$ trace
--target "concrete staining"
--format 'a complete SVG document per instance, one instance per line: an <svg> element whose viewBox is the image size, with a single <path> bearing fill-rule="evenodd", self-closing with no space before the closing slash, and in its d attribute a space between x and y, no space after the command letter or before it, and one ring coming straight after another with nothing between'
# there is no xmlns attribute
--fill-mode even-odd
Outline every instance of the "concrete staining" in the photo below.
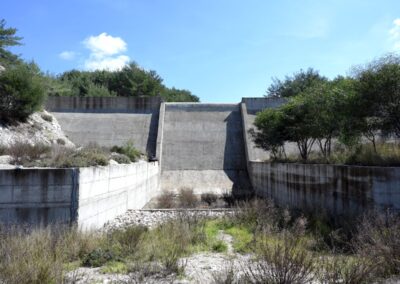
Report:
<svg viewBox="0 0 400 284"><path fill-rule="evenodd" d="M239 104L210 104L188 103L166 103L162 129L163 135L162 139L161 164L161 185L163 190L175 190L185 187L193 188L197 193L209 191L221 193L235 189L249 189L250 185L247 173L241 116Z"/></svg>

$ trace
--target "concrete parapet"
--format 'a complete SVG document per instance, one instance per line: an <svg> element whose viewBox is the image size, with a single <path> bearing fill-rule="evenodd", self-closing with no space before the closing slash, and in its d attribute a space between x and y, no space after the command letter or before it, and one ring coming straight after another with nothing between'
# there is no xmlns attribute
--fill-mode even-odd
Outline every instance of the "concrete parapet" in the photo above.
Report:
<svg viewBox="0 0 400 284"><path fill-rule="evenodd" d="M160 188L159 173L159 166L157 162L150 163L144 162L139 162L134 164L122 165L112 165L104 167L94 167L75 169L14 169L0 170L0 223L6 224L25 223L39 225L47 225L53 223L75 223L84 228L100 228L105 222L130 209L141 209L152 198L157 194Z"/></svg>
<svg viewBox="0 0 400 284"><path fill-rule="evenodd" d="M159 108L162 101L161 97L74 97L70 96L56 97L52 96L47 98L45 109L51 112L89 112L112 113L116 112L121 113L143 113L157 111Z"/></svg>
<svg viewBox="0 0 400 284"><path fill-rule="evenodd" d="M313 164L276 163L249 162L249 175L255 192L259 195L273 199L279 205L299 209L317 211L324 211L330 215L336 217L342 215L362 213L369 209L383 209L390 208L400 212L400 168L355 166Z"/></svg>

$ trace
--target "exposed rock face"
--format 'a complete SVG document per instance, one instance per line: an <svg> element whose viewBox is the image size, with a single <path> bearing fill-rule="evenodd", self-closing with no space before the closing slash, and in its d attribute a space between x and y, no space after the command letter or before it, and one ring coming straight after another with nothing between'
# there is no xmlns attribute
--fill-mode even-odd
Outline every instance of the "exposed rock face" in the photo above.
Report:
<svg viewBox="0 0 400 284"><path fill-rule="evenodd" d="M20 142L32 144L43 144L47 145L58 144L62 144L69 147L73 147L74 145L64 134L58 122L54 116L44 110L43 112L36 112L29 117L26 122L19 123L15 125L8 125L0 124L0 146L5 147L15 144L16 142Z"/></svg>

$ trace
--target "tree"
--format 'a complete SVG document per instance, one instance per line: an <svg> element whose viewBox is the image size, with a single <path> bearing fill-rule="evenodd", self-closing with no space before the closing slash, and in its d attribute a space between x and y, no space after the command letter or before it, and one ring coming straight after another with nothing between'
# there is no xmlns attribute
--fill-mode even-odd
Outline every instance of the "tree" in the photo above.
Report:
<svg viewBox="0 0 400 284"><path fill-rule="evenodd" d="M199 102L199 98L191 93L189 90L180 90L173 87L174 88L168 89L170 88L165 88L161 93L161 95L164 99L165 101L170 102Z"/></svg>
<svg viewBox="0 0 400 284"><path fill-rule="evenodd" d="M272 109L270 108L258 113L255 120L254 124L258 130L250 129L249 132L250 134L257 147L258 147L271 152L273 159L281 158L282 156L286 157L284 146L286 139L286 134L285 127L283 119L283 113L278 109Z"/></svg>
<svg viewBox="0 0 400 284"><path fill-rule="evenodd" d="M345 124L352 123L351 120L349 122L348 115L352 113L347 111L349 101L349 97L354 96L353 80L350 78L338 77L332 81L319 83L307 89L301 95L302 98L313 112L314 122L310 125L316 128L312 130L312 131L321 152L327 160L330 156L332 147L332 139L339 136L342 128Z"/></svg>
<svg viewBox="0 0 400 284"><path fill-rule="evenodd" d="M301 69L299 72L293 74L293 76L286 76L284 80L282 81L276 78L273 78L273 82L267 91L267 96L286 97L286 98L295 96L306 91L306 89L314 86L322 82L326 82L327 80L325 77L321 76L318 72L311 68L310 68L305 71Z"/></svg>
<svg viewBox="0 0 400 284"><path fill-rule="evenodd" d="M28 64L27 63L10 66L4 71L0 73L0 120L6 122L11 122L17 120L24 120L32 113L40 109L45 99L45 89L39 69L34 63Z"/></svg>
<svg viewBox="0 0 400 284"><path fill-rule="evenodd" d="M370 138L374 144L376 134L380 131L384 134L388 135L393 134L400 138L400 56L394 54L390 54L373 61L365 66L363 66L353 69L354 76L357 81L356 88L359 98L358 109L359 117L363 118L365 132Z"/></svg>
<svg viewBox="0 0 400 284"><path fill-rule="evenodd" d="M5 27L6 23L4 19L0 19L0 65L8 65L14 63L18 61L18 56L13 54L7 50L8 47L21 45L20 41L22 40L22 37L16 36L17 29L13 28L7 28Z"/></svg>
<svg viewBox="0 0 400 284"><path fill-rule="evenodd" d="M285 137L288 141L296 143L301 157L306 162L317 137L316 129L317 129L315 117L314 117L317 110L315 104L310 103L310 100L307 99L305 95L298 95L298 96L291 98L289 102L279 108L282 113L282 122L285 127Z"/></svg>

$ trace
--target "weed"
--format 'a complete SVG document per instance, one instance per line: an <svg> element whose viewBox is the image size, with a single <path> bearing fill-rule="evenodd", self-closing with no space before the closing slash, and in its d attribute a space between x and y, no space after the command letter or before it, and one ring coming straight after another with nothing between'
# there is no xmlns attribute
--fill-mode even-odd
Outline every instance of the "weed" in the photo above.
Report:
<svg viewBox="0 0 400 284"><path fill-rule="evenodd" d="M210 193L204 193L202 194L201 195L201 201L207 203L209 207L210 206L217 201L217 197L218 198L216 194Z"/></svg>
<svg viewBox="0 0 400 284"><path fill-rule="evenodd" d="M171 208L175 207L174 195L173 193L168 191L164 191L161 195L158 196L157 201L157 207L160 208Z"/></svg>
<svg viewBox="0 0 400 284"><path fill-rule="evenodd" d="M185 188L181 188L180 193L178 196L179 201L179 205L184 208L191 208L195 207L197 202L197 198L193 192L193 189L183 187Z"/></svg>
<svg viewBox="0 0 400 284"><path fill-rule="evenodd" d="M140 151L135 148L134 145L133 141L130 140L127 142L122 146L113 146L111 149L112 152L114 152L125 155L126 156L133 162L136 162L139 158L141 154Z"/></svg>

